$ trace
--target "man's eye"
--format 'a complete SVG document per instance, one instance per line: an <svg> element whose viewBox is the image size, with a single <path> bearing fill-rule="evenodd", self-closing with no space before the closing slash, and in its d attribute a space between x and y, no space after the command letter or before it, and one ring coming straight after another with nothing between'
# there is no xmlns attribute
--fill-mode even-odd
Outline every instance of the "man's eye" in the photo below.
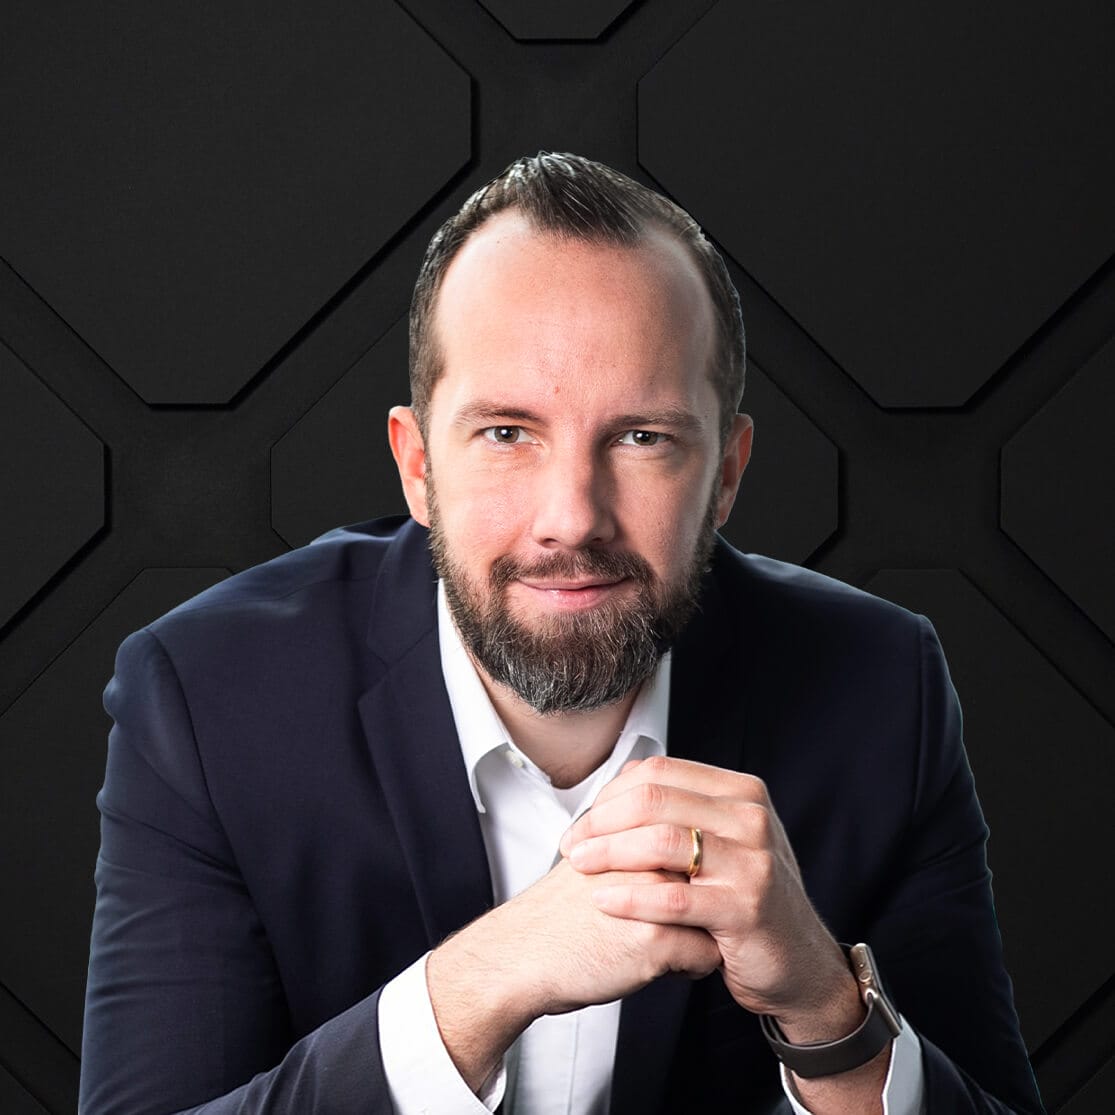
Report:
<svg viewBox="0 0 1115 1115"><path fill-rule="evenodd" d="M521 427L510 425L487 427L483 432L483 436L488 440L500 444L516 444L532 440Z"/></svg>
<svg viewBox="0 0 1115 1115"><path fill-rule="evenodd" d="M660 443L665 435L658 432L642 430L634 430L625 432L620 439L620 444L633 445L644 447L651 447Z"/></svg>

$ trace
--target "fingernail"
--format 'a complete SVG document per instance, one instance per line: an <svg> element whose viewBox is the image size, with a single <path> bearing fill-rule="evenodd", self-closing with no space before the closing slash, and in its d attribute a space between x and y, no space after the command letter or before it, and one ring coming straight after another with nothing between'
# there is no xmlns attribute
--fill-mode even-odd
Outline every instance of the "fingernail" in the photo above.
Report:
<svg viewBox="0 0 1115 1115"><path fill-rule="evenodd" d="M585 861L587 854L587 848L583 842L574 846L569 854L570 862L575 865L581 865Z"/></svg>

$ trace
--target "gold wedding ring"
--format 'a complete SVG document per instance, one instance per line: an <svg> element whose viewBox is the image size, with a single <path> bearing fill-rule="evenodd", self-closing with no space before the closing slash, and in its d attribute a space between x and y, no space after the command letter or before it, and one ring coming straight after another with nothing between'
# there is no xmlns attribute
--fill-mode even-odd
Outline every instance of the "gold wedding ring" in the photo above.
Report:
<svg viewBox="0 0 1115 1115"><path fill-rule="evenodd" d="M690 862L686 870L687 875L691 878L696 877L701 868L703 853L703 836L702 832L699 828L691 827L692 847Z"/></svg>

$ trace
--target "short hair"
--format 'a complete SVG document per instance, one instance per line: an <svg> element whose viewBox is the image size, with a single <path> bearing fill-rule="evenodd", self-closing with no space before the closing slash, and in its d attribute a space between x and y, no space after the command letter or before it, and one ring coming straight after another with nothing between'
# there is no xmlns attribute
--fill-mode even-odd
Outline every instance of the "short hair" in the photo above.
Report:
<svg viewBox="0 0 1115 1115"><path fill-rule="evenodd" d="M474 231L495 214L511 208L523 214L536 230L587 242L636 247L648 229L657 226L674 233L688 249L703 276L713 305L717 334L710 377L720 402L720 441L724 445L745 386L745 334L738 294L721 256L687 212L663 196L607 166L575 154L543 152L519 159L471 196L435 233L426 251L413 294L409 322L409 357L412 404L419 426L425 436L431 394L445 368L432 330L436 297L451 261Z"/></svg>

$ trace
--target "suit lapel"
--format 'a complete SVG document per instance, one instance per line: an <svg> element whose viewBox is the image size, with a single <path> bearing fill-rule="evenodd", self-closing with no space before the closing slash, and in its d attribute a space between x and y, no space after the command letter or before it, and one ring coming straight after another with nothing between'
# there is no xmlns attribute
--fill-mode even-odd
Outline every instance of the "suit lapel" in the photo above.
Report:
<svg viewBox="0 0 1115 1115"><path fill-rule="evenodd" d="M425 543L425 531L411 522L401 529L384 562L376 589L368 641L387 667L359 701L359 712L371 753L411 876L431 948L494 904L487 858L441 670L434 595L435 581Z"/></svg>

